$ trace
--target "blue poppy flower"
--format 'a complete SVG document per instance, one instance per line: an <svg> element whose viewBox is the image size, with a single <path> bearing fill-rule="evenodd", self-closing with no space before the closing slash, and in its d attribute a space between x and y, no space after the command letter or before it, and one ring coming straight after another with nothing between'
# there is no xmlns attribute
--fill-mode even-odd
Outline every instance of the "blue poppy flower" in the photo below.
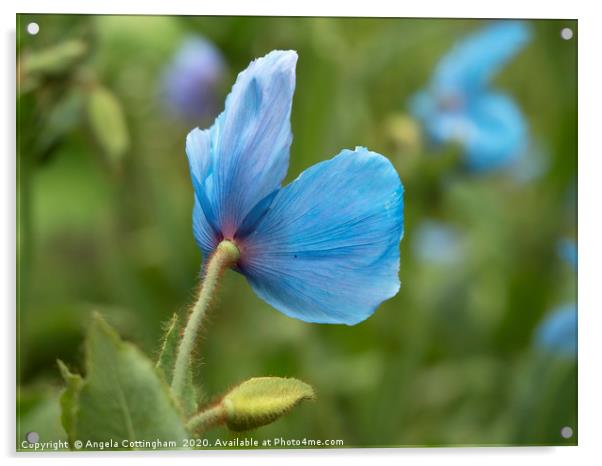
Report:
<svg viewBox="0 0 602 466"><path fill-rule="evenodd" d="M309 322L355 324L369 317L381 302L395 295L399 288L399 244L403 229L403 189L395 169L385 157L361 147L343 151L334 158L314 165L285 187L280 187L287 171L292 138L290 120L297 56L295 51L274 51L254 61L240 73L225 104L225 109L209 130L194 129L188 134L186 147L195 195L193 226L195 238L206 259L223 239L233 240L241 253L235 269L244 275L258 296L286 315Z"/></svg>
<svg viewBox="0 0 602 466"><path fill-rule="evenodd" d="M217 113L217 93L220 83L224 77L226 68L221 52L209 41L199 36L189 36L183 42L165 71L162 82L166 104L174 115L190 120L203 119L213 116Z"/></svg>
<svg viewBox="0 0 602 466"><path fill-rule="evenodd" d="M494 169L509 165L523 154L528 141L527 125L518 107L508 95L490 89L490 80L530 39L529 29L524 23L515 21L499 21L458 43L438 64L427 89L420 92L411 99L410 106L412 114L421 122L428 137L436 144L458 142L463 148L467 166L472 170L479 171Z"/></svg>
<svg viewBox="0 0 602 466"><path fill-rule="evenodd" d="M575 356L577 353L577 307L572 304L566 304L554 310L540 325L537 329L535 335L535 343L538 348L564 356Z"/></svg>

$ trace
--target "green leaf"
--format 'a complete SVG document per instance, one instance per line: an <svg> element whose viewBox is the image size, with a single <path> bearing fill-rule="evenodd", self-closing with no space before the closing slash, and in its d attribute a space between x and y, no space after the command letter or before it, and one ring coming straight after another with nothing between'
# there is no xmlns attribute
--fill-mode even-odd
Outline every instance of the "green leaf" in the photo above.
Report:
<svg viewBox="0 0 602 466"><path fill-rule="evenodd" d="M79 393L82 387L83 381L80 375L71 373L65 364L61 360L57 360L60 372L67 385L60 397L61 415L61 421L70 442L76 441L75 430L75 425L79 401Z"/></svg>
<svg viewBox="0 0 602 466"><path fill-rule="evenodd" d="M221 403L225 412L225 422L232 431L242 431L251 429L271 423L291 410L302 401L315 398L315 393L311 386L299 380L292 378L263 377L249 379L236 387L223 397Z"/></svg>
<svg viewBox="0 0 602 466"><path fill-rule="evenodd" d="M101 86L96 86L91 91L88 97L87 104L87 108L90 124L96 138L99 144L107 156L111 164L118 167L129 146L129 136L125 119L120 102L118 100L111 91Z"/></svg>
<svg viewBox="0 0 602 466"><path fill-rule="evenodd" d="M24 58L22 66L24 73L29 76L36 75L56 75L64 72L70 70L77 61L84 56L88 48L87 44L80 40L69 40L60 44L34 52L29 52Z"/></svg>
<svg viewBox="0 0 602 466"><path fill-rule="evenodd" d="M93 445L86 446L86 442L118 442L113 448L118 449L144 448L144 445L129 443L139 441L176 441L176 446L163 444L157 447L181 448L181 440L188 436L181 416L170 395L169 389L149 359L134 345L122 341L112 328L100 316L95 315L87 337L86 346L86 378L82 380L71 374L64 366L60 368L68 384L62 400L63 424L70 438L82 441L84 449L99 449Z"/></svg>
<svg viewBox="0 0 602 466"><path fill-rule="evenodd" d="M51 150L54 144L60 141L69 132L75 129L81 123L83 104L83 99L80 90L74 89L69 92L52 106L48 111L44 111L42 116L43 120L43 128L40 132L37 137L36 149L40 152Z"/></svg>
<svg viewBox="0 0 602 466"><path fill-rule="evenodd" d="M157 362L157 368L164 377L167 384L171 385L178 346L180 341L181 328L177 314L174 314L167 327L158 361ZM184 413L188 415L196 412L198 408L197 402L199 398L198 392L193 382L193 376L192 369L189 368L183 394L182 400L178 400Z"/></svg>
<svg viewBox="0 0 602 466"><path fill-rule="evenodd" d="M35 432L40 442L54 442L60 450L67 450L62 446L68 440L60 421L60 391L53 386L42 383L33 387L17 386L17 423L16 427L17 441L16 449L19 451L32 452L27 440L29 432ZM64 443L58 445L59 441Z"/></svg>

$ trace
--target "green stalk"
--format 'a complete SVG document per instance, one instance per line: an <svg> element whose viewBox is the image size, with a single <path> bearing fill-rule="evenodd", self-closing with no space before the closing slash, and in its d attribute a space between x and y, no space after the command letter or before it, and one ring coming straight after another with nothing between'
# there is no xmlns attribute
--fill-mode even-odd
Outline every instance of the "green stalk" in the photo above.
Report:
<svg viewBox="0 0 602 466"><path fill-rule="evenodd" d="M191 417L186 426L189 432L203 433L212 427L216 426L224 422L226 414L225 410L222 404L220 403L209 408Z"/></svg>
<svg viewBox="0 0 602 466"><path fill-rule="evenodd" d="M196 340L197 334L210 303L217 289L219 281L225 270L239 259L240 255L239 251L235 244L227 240L223 240L218 246L213 254L210 258L206 268L206 272L197 301L194 306L187 323L178 350L175 363L171 388L174 395L177 399L181 399L185 383L186 377L191 361L191 356Z"/></svg>

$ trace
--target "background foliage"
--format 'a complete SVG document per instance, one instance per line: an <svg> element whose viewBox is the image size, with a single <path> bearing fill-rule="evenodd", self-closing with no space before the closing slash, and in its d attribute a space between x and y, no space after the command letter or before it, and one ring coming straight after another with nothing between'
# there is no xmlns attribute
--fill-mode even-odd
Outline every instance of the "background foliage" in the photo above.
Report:
<svg viewBox="0 0 602 466"><path fill-rule="evenodd" d="M198 282L200 256L191 233L192 191L184 149L185 134L195 125L208 126L211 121L181 121L165 110L160 91L161 75L184 36L199 33L213 42L223 53L229 71L218 92L221 103L237 74L252 59L275 49L296 49L300 55L292 117L294 139L288 181L315 163L335 155L342 148L364 145L391 158L405 186L405 237L401 244L401 291L365 322L355 327L308 324L285 317L256 297L240 275L228 272L199 349L200 367L196 375L204 382L206 400L245 379L260 375L297 377L314 385L318 398L280 421L251 433L256 438L343 439L346 446L435 445L576 444L576 438L562 439L560 429L568 425L576 431L576 359L543 352L531 343L537 327L555 306L576 300L576 272L558 257L557 244L563 238L576 238L577 125L576 88L576 40L562 41L559 29L578 26L572 21L531 21L534 39L496 78L496 85L511 93L524 111L546 169L539 177L521 182L505 174L474 175L460 168L456 147L430 148L406 115L408 98L425 85L436 62L456 40L485 23L478 20L207 17L132 17L61 15L19 15L17 37L19 69L18 120L18 440L34 429L43 440L67 438L59 422L58 392L62 386L56 358L82 372L82 340L93 310L102 313L126 340L133 341L148 354L157 355L162 329L174 311L185 313ZM427 218L452 226L459 233L460 255L454 262L425 261L416 251L418 227ZM25 26L33 20L41 25L38 36L25 35ZM218 430L212 437L239 435Z"/></svg>

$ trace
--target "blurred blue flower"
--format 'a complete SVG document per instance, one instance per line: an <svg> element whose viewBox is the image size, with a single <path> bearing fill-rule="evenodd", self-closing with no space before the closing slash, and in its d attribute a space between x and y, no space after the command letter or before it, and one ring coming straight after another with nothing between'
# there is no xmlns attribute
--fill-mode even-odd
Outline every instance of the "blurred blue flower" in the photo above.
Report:
<svg viewBox="0 0 602 466"><path fill-rule="evenodd" d="M427 89L420 92L411 99L410 108L413 115L421 122L428 137L437 144L455 141L460 143L463 148L467 166L474 171L490 170L506 166L521 156L528 142L528 130L522 114L514 102L508 95L492 91L489 87L491 78L529 41L530 31L524 23L516 21L498 21L458 43L438 64Z"/></svg>
<svg viewBox="0 0 602 466"><path fill-rule="evenodd" d="M214 116L217 109L217 93L220 83L224 77L226 68L221 52L209 41L198 36L188 36L182 43L165 70L162 81L165 100L168 107L174 115L191 120L201 120Z"/></svg>
<svg viewBox="0 0 602 466"><path fill-rule="evenodd" d="M399 288L399 244L403 230L403 188L393 165L383 156L360 147L353 150L344 150L334 158L314 165L285 187L280 186L287 172L291 141L290 115L295 83L296 51L274 51L254 61L239 76L226 100L225 109L209 130L194 129L188 134L186 147L195 195L193 228L196 240L205 258L211 254L223 238L232 241L238 246L241 255L235 269L244 275L256 293L264 300L286 315L309 322L355 324L369 317L381 302L395 295Z"/></svg>
<svg viewBox="0 0 602 466"><path fill-rule="evenodd" d="M535 343L538 348L564 356L570 357L577 355L577 307L573 304L566 304L552 311L550 315L542 322L536 330L535 337Z"/></svg>
<svg viewBox="0 0 602 466"><path fill-rule="evenodd" d="M568 239L564 239L558 242L558 252L559 256L569 264L576 270L578 263L578 252L576 243L573 241Z"/></svg>
<svg viewBox="0 0 602 466"><path fill-rule="evenodd" d="M450 265L458 262L462 256L462 247L459 232L444 223L433 220L425 220L414 230L413 251L415 255L419 260L430 263L444 265Z"/></svg>

